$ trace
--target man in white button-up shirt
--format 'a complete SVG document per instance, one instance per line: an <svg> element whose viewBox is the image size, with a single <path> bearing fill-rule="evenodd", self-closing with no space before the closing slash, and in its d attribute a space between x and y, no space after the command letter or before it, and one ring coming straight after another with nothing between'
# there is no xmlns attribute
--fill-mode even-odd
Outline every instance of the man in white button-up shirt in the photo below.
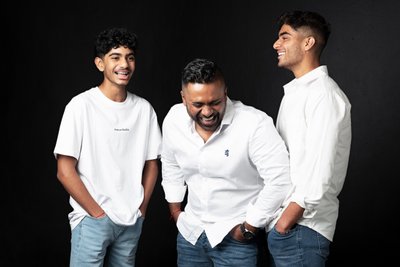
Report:
<svg viewBox="0 0 400 267"><path fill-rule="evenodd" d="M224 78L221 71L213 62L203 59L195 59L184 68L182 79L182 103L174 105L167 114L163 122L162 169L162 184L172 217L176 221L179 232L177 240L178 266L256 266L257 258L257 244L256 240L257 230L268 226L272 227L282 209L282 202L288 196L291 186L289 174L289 162L287 150L270 117L261 111L228 98ZM182 211L182 205L188 189L187 204Z"/></svg>
<svg viewBox="0 0 400 267"><path fill-rule="evenodd" d="M338 214L339 204L338 196L343 186L347 170L351 141L351 121L350 112L351 106L346 96L336 83L328 74L327 66L320 65L320 55L326 44L330 33L330 26L322 16L313 12L294 11L283 14L279 20L279 37L273 46L278 54L278 66L285 68L293 72L295 79L284 86L284 93L277 119L277 129L285 141L290 154L290 167L291 179L295 189L289 200L289 204L276 224L273 230L269 233L267 241L276 266L324 266L329 254L329 246L333 239Z"/></svg>

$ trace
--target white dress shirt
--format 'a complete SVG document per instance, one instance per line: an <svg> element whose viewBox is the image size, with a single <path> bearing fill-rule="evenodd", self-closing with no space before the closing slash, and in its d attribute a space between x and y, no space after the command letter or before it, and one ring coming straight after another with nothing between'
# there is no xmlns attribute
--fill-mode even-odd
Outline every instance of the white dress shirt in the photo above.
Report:
<svg viewBox="0 0 400 267"><path fill-rule="evenodd" d="M237 101L231 101L228 97L225 115L220 126L205 143L195 129L193 120L189 116L183 103L174 105L166 116L163 123L163 141L161 158L162 164L162 184L165 194L166 200L171 203L183 202L188 188L187 205L178 218L177 225L179 231L185 239L194 244L204 230L212 247L217 246L234 226L246 220L250 224L256 227L264 227L277 217L282 208L282 203L291 188L289 173L289 163L287 150L270 117L261 111Z"/></svg>
<svg viewBox="0 0 400 267"><path fill-rule="evenodd" d="M293 80L284 86L284 96L282 100L277 120L277 128L280 134L285 141L290 155L290 169L291 177L295 190L290 200L295 202L305 209L303 217L298 223L313 229L332 241L337 221L339 205L338 196L343 186L347 170L351 141L351 121L350 112L351 106L348 99L333 79L329 77L327 67L321 66L301 77Z"/></svg>

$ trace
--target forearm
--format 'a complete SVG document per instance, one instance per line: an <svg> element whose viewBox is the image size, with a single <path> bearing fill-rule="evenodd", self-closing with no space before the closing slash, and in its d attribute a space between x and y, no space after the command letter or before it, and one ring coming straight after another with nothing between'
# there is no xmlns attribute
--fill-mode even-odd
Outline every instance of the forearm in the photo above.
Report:
<svg viewBox="0 0 400 267"><path fill-rule="evenodd" d="M76 164L76 159L66 156L59 156L57 163L57 176L60 182L73 199L92 217L101 217L104 213L103 209L99 205L93 198L88 191L86 187L80 178L75 168Z"/></svg>
<svg viewBox="0 0 400 267"><path fill-rule="evenodd" d="M176 222L178 218L180 213L182 212L181 207L181 203L169 203L169 208L171 216L172 219Z"/></svg>
<svg viewBox="0 0 400 267"><path fill-rule="evenodd" d="M275 226L275 228L278 232L283 234L284 233L288 232L298 220L302 217L304 210L304 208L303 208L296 203L291 201L280 217Z"/></svg>
<svg viewBox="0 0 400 267"><path fill-rule="evenodd" d="M145 162L145 165L143 170L142 183L144 190L144 198L142 203L140 207L139 208L141 212L143 217L145 216L148 204L152 195L158 176L158 160L149 160Z"/></svg>

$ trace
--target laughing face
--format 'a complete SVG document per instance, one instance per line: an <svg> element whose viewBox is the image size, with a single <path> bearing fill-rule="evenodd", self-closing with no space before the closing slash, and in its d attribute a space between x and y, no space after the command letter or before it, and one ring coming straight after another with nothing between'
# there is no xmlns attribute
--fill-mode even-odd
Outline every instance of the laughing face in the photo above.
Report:
<svg viewBox="0 0 400 267"><path fill-rule="evenodd" d="M121 46L111 49L103 58L96 57L95 62L98 69L104 73L105 81L110 83L116 86L126 86L129 82L135 69L135 57L133 51L126 47Z"/></svg>
<svg viewBox="0 0 400 267"><path fill-rule="evenodd" d="M279 32L279 36L273 45L273 48L277 51L278 57L278 66L288 69L296 73L296 69L300 68L306 52L304 44L306 37L302 29L295 30L290 25L284 24L281 28Z"/></svg>
<svg viewBox="0 0 400 267"><path fill-rule="evenodd" d="M200 83L190 83L183 87L181 92L183 103L186 107L189 116L194 120L197 130L204 131L210 133L214 132L220 125L225 112L227 96L226 89L224 82L218 80L214 82L202 84Z"/></svg>

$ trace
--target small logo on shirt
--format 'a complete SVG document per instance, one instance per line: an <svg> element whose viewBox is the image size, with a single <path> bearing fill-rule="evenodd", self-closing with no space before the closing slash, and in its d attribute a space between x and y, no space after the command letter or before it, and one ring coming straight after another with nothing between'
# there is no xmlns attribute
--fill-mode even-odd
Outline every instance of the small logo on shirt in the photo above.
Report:
<svg viewBox="0 0 400 267"><path fill-rule="evenodd" d="M120 132L121 131L129 131L129 128L114 128L114 131Z"/></svg>
<svg viewBox="0 0 400 267"><path fill-rule="evenodd" d="M227 158L229 155L229 149L226 149L224 153Z"/></svg>

